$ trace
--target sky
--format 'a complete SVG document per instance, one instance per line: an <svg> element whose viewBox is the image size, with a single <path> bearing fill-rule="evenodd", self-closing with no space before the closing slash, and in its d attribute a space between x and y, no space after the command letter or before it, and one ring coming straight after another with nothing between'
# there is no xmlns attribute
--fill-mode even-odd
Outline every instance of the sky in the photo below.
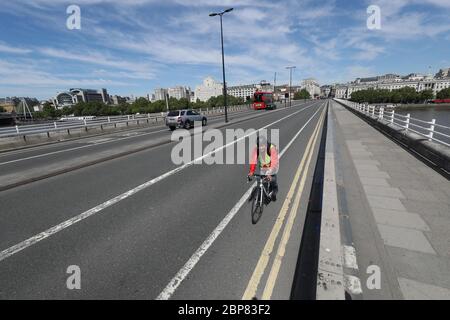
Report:
<svg viewBox="0 0 450 320"><path fill-rule="evenodd" d="M222 80L220 30L219 17L209 17L209 13L233 7L233 11L223 16L226 73L228 85L258 83L262 80L272 82L276 71L278 84L289 83L289 72L285 66L296 66L293 75L293 83L299 85L302 79L314 77L321 85L346 82L362 77L393 73L404 75L411 73L435 73L441 68L450 67L450 0L266 0L76 0L0 0L0 96L27 96L47 99L70 88L107 88L110 94L142 96L152 93L156 87L190 86L192 90L210 75L218 81ZM66 24L71 15L67 10L70 5L77 5L80 9L81 29L69 29ZM367 10L371 4L380 8L381 25L379 29L368 28L367 21L370 15Z"/></svg>

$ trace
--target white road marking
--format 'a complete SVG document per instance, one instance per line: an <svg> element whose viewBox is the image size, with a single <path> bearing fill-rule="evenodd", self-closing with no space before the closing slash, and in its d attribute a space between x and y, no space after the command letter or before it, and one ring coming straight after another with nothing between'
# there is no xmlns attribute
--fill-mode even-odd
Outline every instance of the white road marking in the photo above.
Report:
<svg viewBox="0 0 450 320"><path fill-rule="evenodd" d="M139 134L138 132L133 132L129 133L120 135L123 137L126 137L135 136Z"/></svg>
<svg viewBox="0 0 450 320"><path fill-rule="evenodd" d="M202 160L207 157L244 139L256 133L256 131L243 136L217 149L172 170L162 175L144 183L103 203L80 214L57 225L32 237L4 250L0 252L0 262L9 257L65 229L121 201L151 186L164 179L181 171L197 162ZM259 131L269 127L314 106L315 104L306 107L273 122L257 130ZM305 125L309 122L312 118L311 117Z"/></svg>
<svg viewBox="0 0 450 320"><path fill-rule="evenodd" d="M109 138L106 138L94 140L89 141L88 143L95 144L100 144L105 142L110 141L114 139L113 137Z"/></svg>
<svg viewBox="0 0 450 320"><path fill-rule="evenodd" d="M171 297L182 282L187 276L214 242L237 213L248 198L252 190L256 183L254 183L244 194L238 202L228 213L225 217L214 230L197 250L164 289L158 296L156 300L167 300ZM309 119L304 125L290 141L282 151L280 154L280 158L284 155L298 136L321 109L322 105Z"/></svg>

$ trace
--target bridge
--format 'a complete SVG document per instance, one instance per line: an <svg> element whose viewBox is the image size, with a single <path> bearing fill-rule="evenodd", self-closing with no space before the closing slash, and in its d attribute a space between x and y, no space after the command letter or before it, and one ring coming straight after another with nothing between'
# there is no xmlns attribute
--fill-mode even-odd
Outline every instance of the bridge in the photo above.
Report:
<svg viewBox="0 0 450 320"><path fill-rule="evenodd" d="M120 123L130 121L135 125L112 126L105 130L104 123L79 124L80 133L67 135L65 127L55 133L51 127L35 128L25 140L20 131L1 139L0 170L0 299L197 299L450 299L450 185L446 169L448 146L437 141L430 141L429 130L424 132L420 143L405 143L405 134L396 134L384 123L378 124L380 110L367 110L342 100L312 100L269 111L254 111L244 106L231 110L229 123L225 124L220 110L209 115L207 130L248 129L279 129L280 168L278 174L279 189L278 200L269 204L257 224L251 224L249 196L254 185L246 182L248 164L224 165L191 162L176 166L170 159L175 143L162 121L117 119ZM81 288L68 288L73 265L80 270ZM235 141L220 148L234 148Z"/></svg>

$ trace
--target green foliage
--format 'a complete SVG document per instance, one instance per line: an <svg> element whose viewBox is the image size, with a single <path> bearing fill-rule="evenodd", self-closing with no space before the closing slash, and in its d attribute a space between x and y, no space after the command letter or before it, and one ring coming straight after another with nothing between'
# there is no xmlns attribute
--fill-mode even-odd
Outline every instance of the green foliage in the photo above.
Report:
<svg viewBox="0 0 450 320"><path fill-rule="evenodd" d="M61 110L57 110L48 102L46 102L43 107L42 114L43 117L46 118L54 119L59 117L62 115Z"/></svg>
<svg viewBox="0 0 450 320"><path fill-rule="evenodd" d="M437 93L436 98L439 99L449 99L450 97L450 88L446 88L448 89L443 89Z"/></svg>
<svg viewBox="0 0 450 320"><path fill-rule="evenodd" d="M0 112L5 112L5 110L1 105L0 108Z"/></svg>
<svg viewBox="0 0 450 320"><path fill-rule="evenodd" d="M295 92L294 95L294 100L306 99L310 99L311 98L310 93L305 89L303 89L298 92Z"/></svg>
<svg viewBox="0 0 450 320"><path fill-rule="evenodd" d="M224 97L225 96L221 95L216 97L211 97L206 103L206 107L219 107L224 105ZM233 96L227 95L227 104L228 106L239 105L244 104L244 99L242 98L237 98Z"/></svg>
<svg viewBox="0 0 450 320"><path fill-rule="evenodd" d="M355 102L364 103L422 103L428 100L433 99L433 94L432 90L424 90L418 93L414 88L408 87L403 88L394 90L391 91L387 89L370 89L353 92L350 100Z"/></svg>
<svg viewBox="0 0 450 320"><path fill-rule="evenodd" d="M109 105L99 102L82 102L77 104L72 107L65 107L61 110L56 110L49 105L44 107L44 111L40 114L36 113L36 117L53 118L58 115L91 116L110 116L117 115L134 114L138 113L142 114L164 112L167 110L166 103L165 101L159 101L151 102L144 98L139 98L131 104L129 104L124 102L118 105ZM207 102L203 102L197 99L197 101L193 103L186 98L176 99L172 97L169 100L169 110L190 109L188 108L196 109L223 106L223 96L211 97ZM244 104L244 100L242 98L238 98L231 96L227 96L227 104L230 106Z"/></svg>

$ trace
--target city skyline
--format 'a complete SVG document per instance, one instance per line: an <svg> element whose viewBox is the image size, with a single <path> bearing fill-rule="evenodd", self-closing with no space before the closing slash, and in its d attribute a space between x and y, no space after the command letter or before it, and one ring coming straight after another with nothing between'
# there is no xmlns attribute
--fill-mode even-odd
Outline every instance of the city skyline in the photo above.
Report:
<svg viewBox="0 0 450 320"><path fill-rule="evenodd" d="M0 8L3 18L0 24L5 31L0 39L0 96L34 96L40 99L46 99L70 87L105 88L121 96L146 96L156 88L173 87L180 84L194 88L209 74L216 79L221 79L219 24L207 14L229 4L236 9L224 18L225 54L227 82L230 86L258 82L265 79L271 82L276 71L278 83L288 83L289 74L283 69L287 65L296 65L292 83L300 83L302 79L315 78L321 84L345 83L356 78L388 73L407 74L412 72L427 74L430 66L433 74L449 66L450 47L441 45L448 41L450 2L437 0L417 1L328 1L318 5L310 1L286 1L276 4L266 1L251 3L244 1L232 3L196 1L134 1L125 5L118 1L83 0L78 3L81 9L81 30L69 30L66 26L68 1L33 0L26 3L4 3ZM367 7L372 4L379 5L381 12L381 30L367 29ZM288 6L292 10L279 10Z"/></svg>

